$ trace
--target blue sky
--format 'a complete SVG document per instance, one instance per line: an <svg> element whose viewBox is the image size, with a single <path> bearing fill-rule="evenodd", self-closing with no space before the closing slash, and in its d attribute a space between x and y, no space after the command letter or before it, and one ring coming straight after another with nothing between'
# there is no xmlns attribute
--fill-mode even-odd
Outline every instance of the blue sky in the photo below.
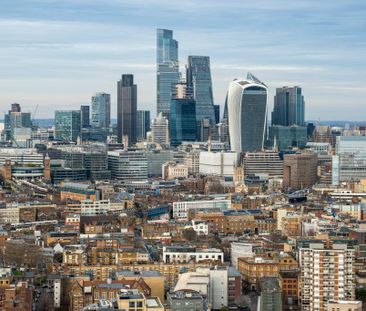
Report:
<svg viewBox="0 0 366 311"><path fill-rule="evenodd" d="M37 118L53 117L54 110L78 108L82 104L88 104L93 93L100 91L109 92L112 98L112 118L115 118L116 92L116 82L122 73L133 73L138 87L138 109L148 109L155 113L156 107L155 52L155 28L173 29L175 38L179 41L180 66L184 66L188 55L207 55L211 57L211 63L215 103L223 105L228 84L233 78L244 77L249 70L270 87L269 109L272 110L274 89L286 85L302 85L306 103L306 118L319 120L366 120L366 1L362 0L231 0L129 0L2 0L0 8L0 112L6 111L12 102L19 102L25 111L32 111L38 103Z"/></svg>

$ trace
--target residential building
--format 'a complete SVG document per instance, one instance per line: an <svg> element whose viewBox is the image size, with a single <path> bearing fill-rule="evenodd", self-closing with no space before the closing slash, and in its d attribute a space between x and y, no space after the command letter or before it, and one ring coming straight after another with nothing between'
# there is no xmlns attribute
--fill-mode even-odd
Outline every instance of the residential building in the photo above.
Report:
<svg viewBox="0 0 366 311"><path fill-rule="evenodd" d="M79 203L81 203L81 207L80 212L82 216L90 216L103 215L107 214L110 210L111 208L110 201L108 200L92 200L88 199L90 200L84 200Z"/></svg>
<svg viewBox="0 0 366 311"><path fill-rule="evenodd" d="M355 259L354 254L355 250L345 243L333 243L333 245L327 245L322 242L309 243L308 247L303 247L299 249L299 260L301 271L301 310L310 311L316 310L323 311L328 310L328 301L349 300L354 299L355 295L354 272L354 263Z"/></svg>
<svg viewBox="0 0 366 311"><path fill-rule="evenodd" d="M267 118L267 86L256 78L252 74L248 73L247 79L235 79L230 83L227 95L228 118L229 122L229 130L231 150L232 150L238 153L243 152L248 152L259 151L263 149L265 137Z"/></svg>
<svg viewBox="0 0 366 311"><path fill-rule="evenodd" d="M137 86L134 82L134 78L132 74L123 74L121 80L117 82L117 138L119 143L124 143L127 145L134 145L137 140L136 132L137 126Z"/></svg>
<svg viewBox="0 0 366 311"><path fill-rule="evenodd" d="M60 140L71 141L76 142L80 134L81 130L81 110L55 110L55 138Z"/></svg>
<svg viewBox="0 0 366 311"><path fill-rule="evenodd" d="M92 127L101 128L109 128L110 126L110 94L104 93L97 93L92 97L91 110L92 108L91 117L91 123Z"/></svg>
<svg viewBox="0 0 366 311"><path fill-rule="evenodd" d="M327 311L362 311L362 302L360 301L354 301L341 300L337 301L329 301L328 304Z"/></svg>
<svg viewBox="0 0 366 311"><path fill-rule="evenodd" d="M206 306L205 298L202 295L195 291L181 290L183 291L175 291L174 293L168 294L168 300L170 307L171 311L200 311L205 310Z"/></svg>
<svg viewBox="0 0 366 311"><path fill-rule="evenodd" d="M261 280L260 285L261 289L260 302L260 311L281 311L283 310L281 293L281 289L278 280L278 278L274 277L263 277Z"/></svg>

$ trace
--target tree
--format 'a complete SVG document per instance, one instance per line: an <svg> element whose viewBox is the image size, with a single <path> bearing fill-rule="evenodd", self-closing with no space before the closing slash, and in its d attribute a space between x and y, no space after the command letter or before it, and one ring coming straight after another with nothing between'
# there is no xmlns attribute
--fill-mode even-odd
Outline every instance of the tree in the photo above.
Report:
<svg viewBox="0 0 366 311"><path fill-rule="evenodd" d="M197 238L197 234L194 230L193 228L186 228L188 229L184 229L182 233L183 234L183 238L188 241L195 241Z"/></svg>

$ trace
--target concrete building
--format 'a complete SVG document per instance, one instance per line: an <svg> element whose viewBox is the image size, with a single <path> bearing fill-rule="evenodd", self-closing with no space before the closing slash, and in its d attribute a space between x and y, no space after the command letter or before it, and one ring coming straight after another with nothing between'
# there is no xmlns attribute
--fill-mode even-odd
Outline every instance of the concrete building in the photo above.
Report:
<svg viewBox="0 0 366 311"><path fill-rule="evenodd" d="M238 266L238 258L243 257L251 257L253 254L253 244L241 242L232 242L230 246L231 262L231 266L235 267L237 270Z"/></svg>
<svg viewBox="0 0 366 311"><path fill-rule="evenodd" d="M284 156L284 168L283 187L286 188L299 189L310 188L316 183L317 179L317 155L313 153L305 153L301 154L289 154Z"/></svg>
<svg viewBox="0 0 366 311"><path fill-rule="evenodd" d="M200 294L195 291L191 291L183 290L181 291L177 291L171 294L168 294L168 301L170 306L170 310L173 311L199 311L206 310L206 302L204 297Z"/></svg>
<svg viewBox="0 0 366 311"><path fill-rule="evenodd" d="M360 301L354 301L341 300L337 301L330 301L328 302L327 311L362 311L362 302Z"/></svg>
<svg viewBox="0 0 366 311"><path fill-rule="evenodd" d="M235 152L220 152L202 151L199 156L199 173L205 175L212 175L224 177L229 181L233 181L234 177L234 168L238 161L238 154Z"/></svg>
<svg viewBox="0 0 366 311"><path fill-rule="evenodd" d="M81 207L80 212L82 216L90 216L103 215L107 214L110 211L111 207L110 202L109 200L85 200L81 201Z"/></svg>
<svg viewBox="0 0 366 311"><path fill-rule="evenodd" d="M170 141L169 138L169 123L168 118L164 117L162 113L159 113L157 117L152 120L151 127L151 142L156 143L163 146L168 146Z"/></svg>
<svg viewBox="0 0 366 311"><path fill-rule="evenodd" d="M179 263L198 262L210 261L223 263L224 259L222 250L216 249L197 249L196 247L186 246L163 246L163 263L173 263L171 262Z"/></svg>
<svg viewBox="0 0 366 311"><path fill-rule="evenodd" d="M333 243L333 246L328 246L321 242L316 243L310 243L309 247L299 248L299 260L301 271L301 308L305 311L313 311L317 310L322 311L328 310L328 301L335 300L352 300L355 296L354 271L354 263L355 259L354 254L355 250L346 244L337 243Z"/></svg>
<svg viewBox="0 0 366 311"><path fill-rule="evenodd" d="M283 178L283 160L280 156L278 152L274 151L261 151L259 152L247 152L243 154L241 158L244 168L245 175L251 175L261 173L268 174L269 177L276 178Z"/></svg>
<svg viewBox="0 0 366 311"><path fill-rule="evenodd" d="M188 178L188 167L183 164L181 164L174 162L167 162L162 165L162 175L163 179L167 180L178 179Z"/></svg>

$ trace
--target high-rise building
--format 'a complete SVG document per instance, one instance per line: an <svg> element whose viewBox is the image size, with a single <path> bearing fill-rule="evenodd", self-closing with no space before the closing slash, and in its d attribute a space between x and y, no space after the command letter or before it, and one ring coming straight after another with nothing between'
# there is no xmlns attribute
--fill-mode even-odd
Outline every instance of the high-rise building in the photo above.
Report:
<svg viewBox="0 0 366 311"><path fill-rule="evenodd" d="M76 142L76 141L79 136L81 129L81 114L80 110L55 110L55 138L58 139L68 141L72 141Z"/></svg>
<svg viewBox="0 0 366 311"><path fill-rule="evenodd" d="M119 144L125 141L124 137L127 137L128 144L132 145L136 143L136 134L137 112L137 86L134 82L132 74L124 74L121 79L117 84L117 137Z"/></svg>
<svg viewBox="0 0 366 311"><path fill-rule="evenodd" d="M179 82L180 77L179 73L178 54L178 42L173 37L173 31L165 29L157 29L157 113L162 112L164 117L169 117L170 104L172 96L172 90L175 85Z"/></svg>
<svg viewBox="0 0 366 311"><path fill-rule="evenodd" d="M284 188L301 189L310 188L316 183L317 179L317 155L314 153L305 153L303 154L289 154L284 156L283 182Z"/></svg>
<svg viewBox="0 0 366 311"><path fill-rule="evenodd" d="M150 111L144 110L137 110L137 131L136 133L138 142L146 139L146 134L149 130L150 132L150 121L151 123L150 116Z"/></svg>
<svg viewBox="0 0 366 311"><path fill-rule="evenodd" d="M210 65L210 60L208 56L188 56L188 62L187 69L186 73L187 85L192 88L195 101L196 101L196 117L199 123L202 119L209 119L212 124L216 123L215 113L213 101L213 96Z"/></svg>
<svg viewBox="0 0 366 311"><path fill-rule="evenodd" d="M227 96L227 106L229 125L229 130L231 150L237 152L258 151L263 149L265 137L267 116L267 87L264 83L260 81L250 73L248 73L247 79L235 79L230 83Z"/></svg>
<svg viewBox="0 0 366 311"><path fill-rule="evenodd" d="M151 141L155 143L157 143L161 145L169 145L169 122L167 118L163 116L162 112L160 112L157 117L152 120L151 127Z"/></svg>
<svg viewBox="0 0 366 311"><path fill-rule="evenodd" d="M14 132L16 128L26 128L30 129L32 126L31 117L31 113L23 112L21 112L21 108L19 104L14 102L11 106L11 110L7 111L9 113L4 115L4 121L5 139L6 141L10 141L14 139Z"/></svg>
<svg viewBox="0 0 366 311"><path fill-rule="evenodd" d="M242 162L244 166L246 175L263 174L267 174L271 177L278 178L283 178L283 159L281 159L279 153L274 151L261 151L259 152L248 152L243 155Z"/></svg>
<svg viewBox="0 0 366 311"><path fill-rule="evenodd" d="M355 250L345 243L335 243L331 246L327 246L324 242L313 242L308 247L300 248L299 254L301 273L301 310L308 311L327 311L327 307L328 301L349 300L353 300L355 296L354 271L353 273L355 257L354 252Z"/></svg>
<svg viewBox="0 0 366 311"><path fill-rule="evenodd" d="M215 120L215 124L218 124L220 121L220 105L214 105Z"/></svg>
<svg viewBox="0 0 366 311"><path fill-rule="evenodd" d="M307 141L307 128L303 126L296 126L298 125L288 126L275 125L270 127L269 128L269 137L270 147L276 147L280 151L286 150L294 148L305 148Z"/></svg>
<svg viewBox="0 0 366 311"><path fill-rule="evenodd" d="M180 145L184 141L196 141L196 135L197 131L196 126L196 102L193 98L193 95L190 88L184 83L180 83L176 85L176 90L171 101L170 112L170 120L169 124L170 130L170 137L171 145L175 146Z"/></svg>
<svg viewBox="0 0 366 311"><path fill-rule="evenodd" d="M84 105L82 105L80 109L81 113L81 127L84 128L88 128L90 125L90 106Z"/></svg>
<svg viewBox="0 0 366 311"><path fill-rule="evenodd" d="M92 127L103 128L109 128L110 126L110 94L104 93L96 93L92 98L92 108L91 121Z"/></svg>
<svg viewBox="0 0 366 311"><path fill-rule="evenodd" d="M305 124L305 104L303 95L301 87L296 86L294 87L284 87L276 89L276 94L274 97L274 109L272 113L272 125L293 126L291 125L304 126Z"/></svg>

